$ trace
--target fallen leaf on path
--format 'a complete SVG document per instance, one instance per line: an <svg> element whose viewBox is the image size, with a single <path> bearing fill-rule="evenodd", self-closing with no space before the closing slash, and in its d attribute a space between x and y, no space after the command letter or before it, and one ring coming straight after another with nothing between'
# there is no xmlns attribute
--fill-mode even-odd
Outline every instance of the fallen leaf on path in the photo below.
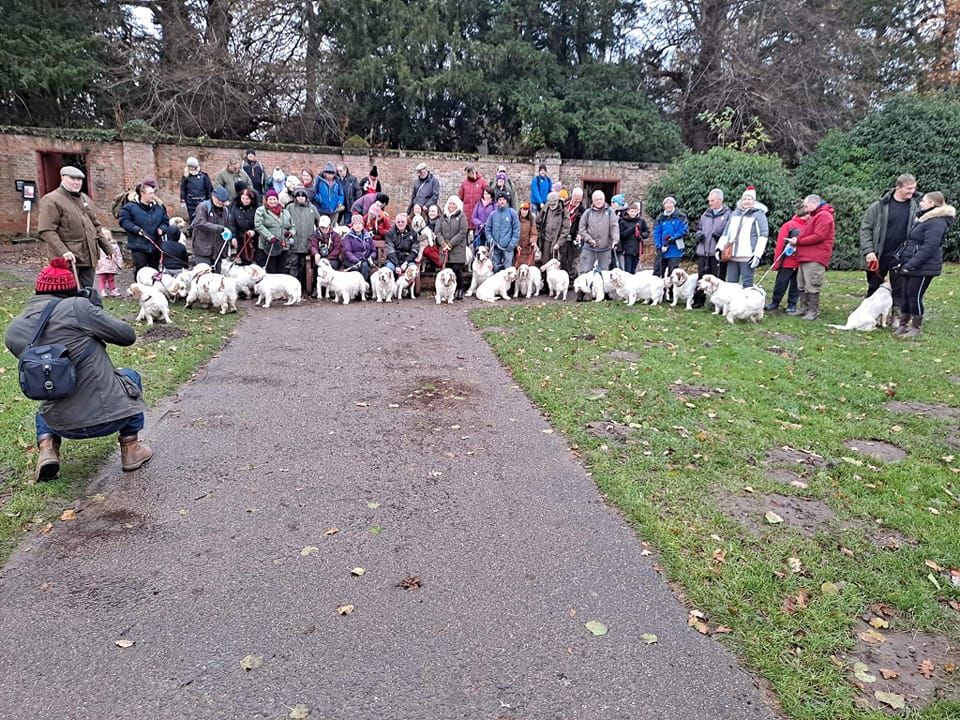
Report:
<svg viewBox="0 0 960 720"><path fill-rule="evenodd" d="M890 624L889 622L885 620L878 617L872 617L868 623L873 627L879 629L885 629L889 628Z"/></svg>
<svg viewBox="0 0 960 720"><path fill-rule="evenodd" d="M366 506L370 509L377 509L382 505L378 502L368 502Z"/></svg>
<svg viewBox="0 0 960 720"><path fill-rule="evenodd" d="M60 517L60 521L70 521L75 520L77 516L75 510L71 509L65 509Z"/></svg>
<svg viewBox="0 0 960 720"><path fill-rule="evenodd" d="M346 604L337 608L337 613L342 616L348 615L354 612L354 605L350 604Z"/></svg>
<svg viewBox="0 0 960 720"><path fill-rule="evenodd" d="M395 409L400 407L401 406L397 403L390 403L389 405L388 403L388 408Z"/></svg>
<svg viewBox="0 0 960 720"><path fill-rule="evenodd" d="M418 576L411 575L403 578L396 586L406 590L415 590L420 588L424 585L422 579Z"/></svg>
<svg viewBox="0 0 960 720"><path fill-rule="evenodd" d="M595 636L602 636L607 634L608 630L607 626L600 622L592 619L584 624L587 630L591 632Z"/></svg>
<svg viewBox="0 0 960 720"><path fill-rule="evenodd" d="M379 526L374 526L369 529L369 533L375 536L377 536L381 534L383 529Z"/></svg>
<svg viewBox="0 0 960 720"><path fill-rule="evenodd" d="M120 648L126 649L134 646L136 642L131 640L125 639L120 639L115 641L115 645Z"/></svg>
<svg viewBox="0 0 960 720"><path fill-rule="evenodd" d="M888 680L893 679L900 677L900 673L893 669L881 668L880 672L883 678Z"/></svg>
<svg viewBox="0 0 960 720"><path fill-rule="evenodd" d="M878 645L883 643L887 639L884 635L874 630L866 630L868 631L863 631L857 634L858 637L869 645Z"/></svg>
<svg viewBox="0 0 960 720"><path fill-rule="evenodd" d="M53 527L52 523L49 522L39 529L41 534L45 534L49 533L52 529Z"/></svg>
<svg viewBox="0 0 960 720"><path fill-rule="evenodd" d="M319 548L315 546L305 546L300 552L301 556L311 556L319 553Z"/></svg>
<svg viewBox="0 0 960 720"><path fill-rule="evenodd" d="M340 532L340 529L337 527L330 527L325 533L326 536L331 536Z"/></svg>
<svg viewBox="0 0 960 720"><path fill-rule="evenodd" d="M776 513L772 511L767 511L764 516L766 520L769 524L778 524L783 523L783 518Z"/></svg>
<svg viewBox="0 0 960 720"><path fill-rule="evenodd" d="M364 568L360 567L356 567L351 570L351 575L358 577L362 577L366 572Z"/></svg>
<svg viewBox="0 0 960 720"><path fill-rule="evenodd" d="M307 720L311 711L309 706L302 704L297 704L291 708L288 718L290 720Z"/></svg>
<svg viewBox="0 0 960 720"><path fill-rule="evenodd" d="M695 629L702 634L709 634L709 627L705 621L706 617L700 610L690 610L688 618L688 626Z"/></svg>
<svg viewBox="0 0 960 720"><path fill-rule="evenodd" d="M894 709L904 709L906 705L904 696L894 693L875 691L874 695L877 700L889 706Z"/></svg>
<svg viewBox="0 0 960 720"><path fill-rule="evenodd" d="M924 659L918 667L918 672L926 678L931 680L935 668L934 664L930 660Z"/></svg>
<svg viewBox="0 0 960 720"><path fill-rule="evenodd" d="M876 676L870 674L868 666L862 662L858 662L853 665L854 675L859 681L866 683L873 683L877 680Z"/></svg>
<svg viewBox="0 0 960 720"><path fill-rule="evenodd" d="M640 639L646 644L656 644L658 641L658 636L654 634L649 633L645 633L640 635Z"/></svg>
<svg viewBox="0 0 960 720"><path fill-rule="evenodd" d="M250 671L259 668L263 662L263 656L247 655L240 662L241 668L246 671Z"/></svg>
<svg viewBox="0 0 960 720"><path fill-rule="evenodd" d="M357 402L356 405L358 407L365 408L369 406L369 403L365 402Z"/></svg>

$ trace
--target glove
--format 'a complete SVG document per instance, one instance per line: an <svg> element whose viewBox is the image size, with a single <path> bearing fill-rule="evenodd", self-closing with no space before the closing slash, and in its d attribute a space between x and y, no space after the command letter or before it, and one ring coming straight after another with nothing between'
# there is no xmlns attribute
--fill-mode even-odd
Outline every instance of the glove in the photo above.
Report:
<svg viewBox="0 0 960 720"><path fill-rule="evenodd" d="M879 272L879 259L875 256L871 259L867 259L866 267L869 272Z"/></svg>
<svg viewBox="0 0 960 720"><path fill-rule="evenodd" d="M755 269L759 266L761 259L759 256L754 256L750 261L750 268Z"/></svg>
<svg viewBox="0 0 960 720"><path fill-rule="evenodd" d="M635 225L634 232L635 237L639 239L641 236L640 226L639 223Z"/></svg>
<svg viewBox="0 0 960 720"><path fill-rule="evenodd" d="M696 234L696 238L698 242L704 242L706 241L706 237L704 233L702 232L697 232Z"/></svg>

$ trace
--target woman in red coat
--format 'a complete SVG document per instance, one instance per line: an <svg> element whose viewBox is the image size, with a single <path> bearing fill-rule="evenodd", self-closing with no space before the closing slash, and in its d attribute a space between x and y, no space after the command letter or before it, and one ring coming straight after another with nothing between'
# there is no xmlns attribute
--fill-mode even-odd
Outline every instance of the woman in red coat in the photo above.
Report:
<svg viewBox="0 0 960 720"><path fill-rule="evenodd" d="M817 195L808 195L803 202L803 208L809 215L809 220L803 227L795 241L797 251L796 255L798 263L798 285L800 293L800 301L806 308L806 312L803 316L803 320L816 320L819 316L820 294L825 278L825 273L831 259L835 236L834 209Z"/></svg>
<svg viewBox="0 0 960 720"><path fill-rule="evenodd" d="M787 314L796 314L799 291L797 284L797 277L799 262L795 246L787 244L788 239L797 239L809 216L803 209L780 227L778 235L774 255L774 262L771 268L778 270L771 300L764 308L765 311L777 311L785 293L788 297Z"/></svg>

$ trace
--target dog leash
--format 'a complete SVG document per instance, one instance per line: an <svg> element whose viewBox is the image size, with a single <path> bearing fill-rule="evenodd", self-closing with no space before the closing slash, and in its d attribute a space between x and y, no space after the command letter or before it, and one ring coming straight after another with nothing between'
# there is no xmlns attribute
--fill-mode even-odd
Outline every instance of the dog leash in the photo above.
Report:
<svg viewBox="0 0 960 720"><path fill-rule="evenodd" d="M763 274L760 279L754 282L755 287L761 285L766 276L771 272L778 262L786 255L790 256L795 253L787 253L787 251L791 246L788 242L779 256L777 256L771 265Z"/></svg>

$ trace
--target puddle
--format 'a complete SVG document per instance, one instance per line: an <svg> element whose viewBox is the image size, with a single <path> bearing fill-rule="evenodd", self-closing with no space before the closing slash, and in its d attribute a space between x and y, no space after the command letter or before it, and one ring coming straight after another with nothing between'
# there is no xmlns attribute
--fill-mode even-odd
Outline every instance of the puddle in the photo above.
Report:
<svg viewBox="0 0 960 720"><path fill-rule="evenodd" d="M884 441L867 439L851 439L844 441L843 445L847 448L868 456L876 460L886 462L896 462L906 458L907 454L904 450L890 443Z"/></svg>

